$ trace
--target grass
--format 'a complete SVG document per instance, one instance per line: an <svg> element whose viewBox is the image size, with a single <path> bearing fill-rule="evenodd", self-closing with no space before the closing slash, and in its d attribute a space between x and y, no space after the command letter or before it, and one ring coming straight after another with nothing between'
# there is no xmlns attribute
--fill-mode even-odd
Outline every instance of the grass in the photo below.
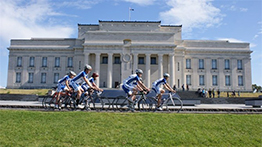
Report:
<svg viewBox="0 0 262 147"><path fill-rule="evenodd" d="M49 89L0 89L0 94L33 94L42 95L46 95L46 93L47 93Z"/></svg>
<svg viewBox="0 0 262 147"><path fill-rule="evenodd" d="M261 127L262 115L213 114L187 114L165 113L128 113L84 112L50 112L28 111L4 110L0 110L0 146L88 146L182 146L180 147L196 146L261 146L262 126Z"/></svg>

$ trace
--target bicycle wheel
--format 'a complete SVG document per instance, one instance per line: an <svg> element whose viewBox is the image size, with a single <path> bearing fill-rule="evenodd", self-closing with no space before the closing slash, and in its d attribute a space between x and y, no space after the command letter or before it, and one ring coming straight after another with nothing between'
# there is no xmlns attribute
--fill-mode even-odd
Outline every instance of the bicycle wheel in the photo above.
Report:
<svg viewBox="0 0 262 147"><path fill-rule="evenodd" d="M175 110L175 106L180 106L177 112L181 112L179 111L181 110L183 105L182 101L178 98L176 97L171 97L173 98L168 98L165 103L167 111L169 111L169 106L173 107L171 108Z"/></svg>
<svg viewBox="0 0 262 147"><path fill-rule="evenodd" d="M157 100L155 98L147 97L148 109L150 111L155 111L157 107Z"/></svg>
<svg viewBox="0 0 262 147"><path fill-rule="evenodd" d="M54 110L55 109L56 99L54 96L53 98L50 98L52 99L48 102L47 106L48 110Z"/></svg>

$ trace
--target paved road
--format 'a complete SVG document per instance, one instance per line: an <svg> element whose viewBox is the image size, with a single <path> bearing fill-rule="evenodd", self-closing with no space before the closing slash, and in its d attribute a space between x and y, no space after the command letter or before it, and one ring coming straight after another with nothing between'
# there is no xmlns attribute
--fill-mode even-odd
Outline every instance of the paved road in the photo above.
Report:
<svg viewBox="0 0 262 147"><path fill-rule="evenodd" d="M244 104L198 104L200 105L192 106L183 106L181 113L261 113L262 115L262 108L254 108L251 106L247 106ZM42 104L41 102L37 101L6 101L0 100L0 108L6 108L17 109L21 108L26 109L43 109Z"/></svg>

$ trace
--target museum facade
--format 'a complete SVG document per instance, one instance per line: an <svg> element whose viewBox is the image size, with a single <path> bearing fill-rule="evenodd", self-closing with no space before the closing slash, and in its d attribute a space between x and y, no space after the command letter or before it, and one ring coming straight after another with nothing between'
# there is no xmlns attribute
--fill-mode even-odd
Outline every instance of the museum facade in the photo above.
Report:
<svg viewBox="0 0 262 147"><path fill-rule="evenodd" d="M163 73L168 73L171 75L169 81L171 86L176 85L177 89L184 85L189 85L190 90L195 90L199 88L213 88L228 91L234 90L247 91L251 91L251 52L249 43L233 43L226 41L196 40L182 40L181 33L182 25L161 25L161 21L99 21L99 24L78 24L78 38L42 38L20 39L12 39L9 49L9 60L7 88L49 88L55 86L58 80L71 70L77 73L83 70L84 64L90 64L93 68L93 72L99 73L99 79L96 81L100 87L114 88L118 85L138 68L144 70L143 79L145 85L151 87L152 82L162 77Z"/></svg>

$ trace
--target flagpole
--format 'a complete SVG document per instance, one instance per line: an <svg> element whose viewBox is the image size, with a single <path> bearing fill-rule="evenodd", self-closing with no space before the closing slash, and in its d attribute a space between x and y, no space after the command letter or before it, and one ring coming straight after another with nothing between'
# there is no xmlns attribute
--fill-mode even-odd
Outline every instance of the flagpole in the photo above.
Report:
<svg viewBox="0 0 262 147"><path fill-rule="evenodd" d="M129 22L131 18L130 8L131 9L129 6Z"/></svg>

